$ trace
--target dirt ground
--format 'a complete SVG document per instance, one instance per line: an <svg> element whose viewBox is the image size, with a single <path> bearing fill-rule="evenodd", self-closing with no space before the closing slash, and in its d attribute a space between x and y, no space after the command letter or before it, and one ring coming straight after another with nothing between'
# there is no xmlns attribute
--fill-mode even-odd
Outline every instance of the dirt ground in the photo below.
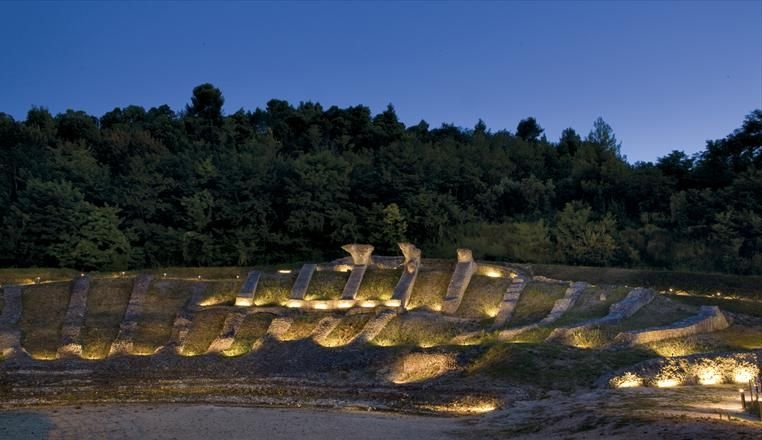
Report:
<svg viewBox="0 0 762 440"><path fill-rule="evenodd" d="M723 385L710 387L681 387L669 389L644 388L620 390L599 390L568 395L550 393L542 399L517 401L486 415L467 417L435 417L364 411L329 410L302 408L260 408L205 405L147 404L119 405L113 404L30 408L0 411L0 439L172 439L195 440L222 438L230 440L259 438L274 439L438 439L449 438L472 439L508 438L531 439L586 439L595 438L620 439L762 439L762 422L741 412L737 386Z"/></svg>

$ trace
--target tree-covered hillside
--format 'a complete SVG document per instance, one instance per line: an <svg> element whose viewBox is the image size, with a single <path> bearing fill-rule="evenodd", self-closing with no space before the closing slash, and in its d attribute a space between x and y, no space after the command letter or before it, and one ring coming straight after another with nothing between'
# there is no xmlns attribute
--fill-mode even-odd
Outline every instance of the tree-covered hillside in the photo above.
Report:
<svg viewBox="0 0 762 440"><path fill-rule="evenodd" d="M491 132L480 120L472 130L445 124L433 129L424 121L408 128L399 121L392 106L376 116L365 106L325 108L311 101L294 106L282 100L270 100L264 109L223 114L223 94L209 83L194 88L190 103L181 113L164 106L147 110L136 106L115 109L98 118L72 109L54 116L42 108L32 108L23 122L0 112L0 266L62 266L83 269L114 269L177 265L247 265L295 260L320 260L335 257L346 242L369 242L381 252L394 251L394 243L407 239L423 249L426 257L452 256L457 246L471 247L478 257L527 262L560 262L572 264L633 266L762 274L762 109L749 113L738 130L724 138L707 142L704 152L692 157L675 150L653 163L628 164L611 127L599 118L586 136L567 128L558 141L547 140L534 117L519 121L515 132Z"/></svg>

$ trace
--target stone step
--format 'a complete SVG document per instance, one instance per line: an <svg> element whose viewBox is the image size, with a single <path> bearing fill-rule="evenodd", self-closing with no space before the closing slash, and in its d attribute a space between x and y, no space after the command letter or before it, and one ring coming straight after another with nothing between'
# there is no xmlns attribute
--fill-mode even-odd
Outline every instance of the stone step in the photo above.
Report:
<svg viewBox="0 0 762 440"><path fill-rule="evenodd" d="M355 299L358 292L368 266L362 265L353 265L350 275L346 283L341 296L341 299L347 300L351 300Z"/></svg>
<svg viewBox="0 0 762 440"><path fill-rule="evenodd" d="M248 273L247 277L238 294L235 301L235 306L246 307L254 305L254 298L256 290L261 274L259 271L252 271Z"/></svg>
<svg viewBox="0 0 762 440"><path fill-rule="evenodd" d="M310 282L313 274L316 268L316 264L304 264L300 270L291 292L290 299L303 300L307 291Z"/></svg>

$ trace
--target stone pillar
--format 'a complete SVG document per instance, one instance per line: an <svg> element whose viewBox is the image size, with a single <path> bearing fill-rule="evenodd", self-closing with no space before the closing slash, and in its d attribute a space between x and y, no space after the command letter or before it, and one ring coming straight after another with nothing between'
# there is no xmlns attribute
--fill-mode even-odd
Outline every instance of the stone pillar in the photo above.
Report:
<svg viewBox="0 0 762 440"><path fill-rule="evenodd" d="M454 314L457 310L461 302L473 274L476 268L476 264L473 260L473 256L471 250L467 249L458 249L457 254L458 262L454 271L443 303L442 312L448 314Z"/></svg>
<svg viewBox="0 0 762 440"><path fill-rule="evenodd" d="M135 280L128 305L123 318L117 338L112 344L109 354L122 354L130 352L133 346L133 336L138 323L138 320L142 314L143 303L153 276L148 274L140 274Z"/></svg>
<svg viewBox="0 0 762 440"><path fill-rule="evenodd" d="M393 294L393 299L400 300L400 306L404 309L409 301L421 262L421 250L410 243L400 243L398 244L404 256L403 272Z"/></svg>
<svg viewBox="0 0 762 440"><path fill-rule="evenodd" d="M366 270L371 261L371 255L374 249L373 245L355 244L342 245L342 249L351 254L353 262L353 266L349 277L343 290L341 298L345 300L350 300L355 299Z"/></svg>
<svg viewBox="0 0 762 440"><path fill-rule="evenodd" d="M297 300L303 300L314 272L316 268L316 264L304 264L302 267L292 288L292 291L290 295L290 299Z"/></svg>
<svg viewBox="0 0 762 440"><path fill-rule="evenodd" d="M343 246L342 245L342 249L351 254L353 265L368 266L371 262L371 255L374 249L373 245L361 244L348 244Z"/></svg>
<svg viewBox="0 0 762 440"><path fill-rule="evenodd" d="M239 293L236 298L235 302L235 306L246 307L254 305L254 299L255 293L261 273L257 271L250 271L246 280L242 286Z"/></svg>

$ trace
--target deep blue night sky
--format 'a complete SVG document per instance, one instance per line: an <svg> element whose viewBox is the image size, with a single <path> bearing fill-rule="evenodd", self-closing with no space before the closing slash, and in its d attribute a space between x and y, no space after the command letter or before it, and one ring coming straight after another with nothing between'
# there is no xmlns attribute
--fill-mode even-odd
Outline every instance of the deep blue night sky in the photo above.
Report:
<svg viewBox="0 0 762 440"><path fill-rule="evenodd" d="M401 120L409 125L424 119L434 128L444 122L471 128L481 117L492 131L515 128L520 119L533 115L553 142L567 126L586 136L597 116L602 116L613 128L629 161L652 161L676 148L692 153L703 149L706 140L721 138L740 126L745 115L762 105L762 1L480 2L150 2L1 2L0 38L4 43L0 72L0 110L22 120L33 105L46 107L54 114L71 108L99 116L115 107L137 104L147 108L163 104L182 111L196 85L209 81L224 91L226 112L263 107L270 98L286 99L293 104L312 100L327 106L369 105L375 114L392 102Z"/></svg>

